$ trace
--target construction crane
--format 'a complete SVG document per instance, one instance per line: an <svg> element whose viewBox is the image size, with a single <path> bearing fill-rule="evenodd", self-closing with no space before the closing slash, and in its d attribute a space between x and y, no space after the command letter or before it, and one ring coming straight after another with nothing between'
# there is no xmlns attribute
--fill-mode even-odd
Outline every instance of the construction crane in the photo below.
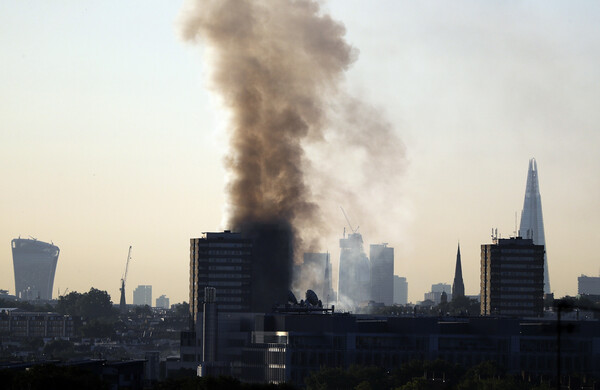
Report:
<svg viewBox="0 0 600 390"><path fill-rule="evenodd" d="M121 291L120 299L120 303L119 307L121 312L124 313L128 310L126 308L125 289L125 285L127 276L128 268L129 263L131 259L131 255L132 247L130 245L127 258L125 271L123 276L121 279L121 284L120 293Z"/></svg>
<svg viewBox="0 0 600 390"><path fill-rule="evenodd" d="M346 220L349 227L353 234L357 232L359 228L359 226L356 227L356 229L353 228L347 215L345 211L341 205L340 208ZM344 232L344 236L345 238L345 234ZM345 232L345 227L344 230Z"/></svg>

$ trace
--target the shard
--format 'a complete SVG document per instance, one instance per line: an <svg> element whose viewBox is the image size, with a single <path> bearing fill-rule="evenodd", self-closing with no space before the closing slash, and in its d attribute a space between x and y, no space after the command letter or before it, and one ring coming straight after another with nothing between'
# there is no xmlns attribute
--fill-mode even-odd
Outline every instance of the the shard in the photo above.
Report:
<svg viewBox="0 0 600 390"><path fill-rule="evenodd" d="M551 293L551 288L549 278L547 256L542 211L541 198L539 189L537 161L533 158L529 162L529 166L524 203L521 216L520 231L520 235L525 238L532 239L534 244L539 245L544 245L545 249L544 260L544 293Z"/></svg>

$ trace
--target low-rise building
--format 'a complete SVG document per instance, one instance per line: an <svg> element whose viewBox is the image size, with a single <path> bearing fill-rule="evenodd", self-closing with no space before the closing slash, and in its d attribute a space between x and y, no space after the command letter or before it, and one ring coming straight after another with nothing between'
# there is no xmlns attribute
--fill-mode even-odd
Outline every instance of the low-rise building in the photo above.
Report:
<svg viewBox="0 0 600 390"><path fill-rule="evenodd" d="M72 337L74 333L73 317L51 312L26 312L19 309L9 308L0 309L0 334L12 337Z"/></svg>

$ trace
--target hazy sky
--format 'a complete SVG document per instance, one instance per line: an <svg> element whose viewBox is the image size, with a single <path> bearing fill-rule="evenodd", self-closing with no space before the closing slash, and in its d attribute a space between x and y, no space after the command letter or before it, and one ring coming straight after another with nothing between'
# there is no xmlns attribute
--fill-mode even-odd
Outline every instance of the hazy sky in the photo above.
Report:
<svg viewBox="0 0 600 390"><path fill-rule="evenodd" d="M419 301L434 282L452 283L457 243L460 239L466 294L479 294L480 244L489 243L492 226L507 238L515 230L515 212L521 212L529 158L537 158L551 283L555 295L576 294L579 274L598 275L600 263L595 244L599 233L600 147L600 2L480 2L338 1L324 2L323 9L347 27L347 41L361 53L346 76L345 89L372 105L391 123L405 145L406 162L404 178L393 186L394 197L402 209L401 218L373 215L371 221L353 221L355 225L380 224L376 237L361 228L366 244L387 242L396 249L395 273L409 278L409 301ZM10 240L19 236L55 242L61 249L53 290L87 291L92 286L109 291L115 303L129 245L134 246L128 281L128 301L135 285L152 284L154 298L165 293L173 303L188 299L189 238L223 228L226 138L227 117L208 81L209 75L202 48L184 43L178 37L177 20L182 2L144 1L124 2L22 1L0 2L0 173L3 185L0 194L0 287L15 293ZM346 222L340 211L328 248L337 267L337 241ZM351 217L362 213L346 210Z"/></svg>

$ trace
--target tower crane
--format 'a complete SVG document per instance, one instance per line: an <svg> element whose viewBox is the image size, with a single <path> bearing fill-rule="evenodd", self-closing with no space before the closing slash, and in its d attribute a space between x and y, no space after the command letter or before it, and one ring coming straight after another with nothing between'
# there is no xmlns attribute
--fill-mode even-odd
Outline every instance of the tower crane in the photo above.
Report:
<svg viewBox="0 0 600 390"><path fill-rule="evenodd" d="M359 226L356 227L356 229L353 228L347 215L345 211L341 205L340 208L346 220L349 227L353 234L357 232L359 228ZM345 231L345 228L344 229ZM345 237L345 234L344 235Z"/></svg>
<svg viewBox="0 0 600 390"><path fill-rule="evenodd" d="M125 286L127 276L128 268L129 263L131 259L131 256L132 246L129 246L128 254L127 258L125 271L123 276L121 279L121 284L120 291L121 293L120 298L120 302L119 306L122 313L126 312Z"/></svg>

